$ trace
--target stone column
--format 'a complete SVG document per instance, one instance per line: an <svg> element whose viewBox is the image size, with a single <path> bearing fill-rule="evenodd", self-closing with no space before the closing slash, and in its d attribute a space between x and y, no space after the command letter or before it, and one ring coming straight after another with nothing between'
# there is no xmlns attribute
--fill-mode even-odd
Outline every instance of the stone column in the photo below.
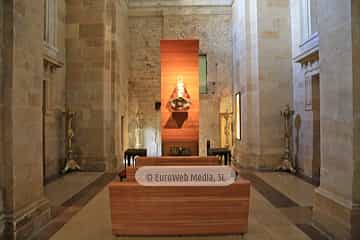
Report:
<svg viewBox="0 0 360 240"><path fill-rule="evenodd" d="M0 239L3 239L4 221L3 197L4 175L4 163L5 165L3 154L3 118L4 94L4 90L3 92L4 87L3 82L4 82L3 75L3 55L4 43L3 39L4 35L3 27L4 27L3 23L4 17L3 18L4 9L4 5L3 1L0 1Z"/></svg>
<svg viewBox="0 0 360 240"><path fill-rule="evenodd" d="M280 164L284 149L283 130L280 113L286 104L291 104L291 46L290 21L289 1L279 0L268 1L256 0L235 0L233 10L234 77L234 93L241 92L242 110L242 140L235 140L235 158L240 160L240 164L246 167L263 168L273 168Z"/></svg>
<svg viewBox="0 0 360 240"><path fill-rule="evenodd" d="M43 60L42 50L43 46L43 0L21 1L10 0L4 2L4 45L3 51L4 74L3 89L4 95L3 118L3 155L1 156L4 160L4 204L6 227L6 239L24 239L48 221L50 216L50 210L48 202L44 197L43 187L42 136L42 108L41 104L42 94Z"/></svg>
<svg viewBox="0 0 360 240"><path fill-rule="evenodd" d="M359 0L319 0L320 54L320 72L321 78L320 85L321 111L320 115L321 121L321 183L315 194L314 214L313 218L315 225L326 231L336 239L360 239L360 140L360 73L359 69L360 57L360 30L359 21L360 11Z"/></svg>
<svg viewBox="0 0 360 240"><path fill-rule="evenodd" d="M77 114L74 122L75 136L74 148L77 159L84 170L92 170L105 171L106 165L104 139L105 130L104 99L105 59L105 0L97 1L68 1L66 7L67 16L66 17L67 28L66 43L66 60L67 104L69 108Z"/></svg>
<svg viewBox="0 0 360 240"><path fill-rule="evenodd" d="M75 134L75 153L80 161L83 170L108 171L116 167L116 149L120 142L116 138L120 122L118 115L127 116L126 100L127 103L127 83L127 47L127 4L123 1L100 0L96 1L67 1L67 34L66 38L67 46L66 60L67 64L66 72L67 90L67 105L78 114L74 122Z"/></svg>

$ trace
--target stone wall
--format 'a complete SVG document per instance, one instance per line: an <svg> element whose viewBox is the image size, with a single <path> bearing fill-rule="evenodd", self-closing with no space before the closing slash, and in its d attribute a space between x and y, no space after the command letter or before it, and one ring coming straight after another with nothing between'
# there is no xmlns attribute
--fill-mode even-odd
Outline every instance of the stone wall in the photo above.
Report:
<svg viewBox="0 0 360 240"><path fill-rule="evenodd" d="M3 143L3 103L4 93L3 64L3 45L4 43L3 38L4 40L3 19L4 15L3 14L4 8L3 1L0 1L0 239L3 239L4 221L3 197L3 195L2 191L4 187L4 167Z"/></svg>
<svg viewBox="0 0 360 240"><path fill-rule="evenodd" d="M319 144L320 130L317 126L316 121L319 121L319 110L315 100L321 96L315 96L312 86L318 80L314 77L319 75L319 56L318 52L319 46L318 34L314 35L305 41L303 40L302 33L301 2L296 0L292 0L290 8L291 12L292 49L293 69L293 109L295 109L293 139L293 156L295 160L297 169L299 173L319 181L319 169L316 163L320 161L318 153L320 153Z"/></svg>
<svg viewBox="0 0 360 240"><path fill-rule="evenodd" d="M125 117L126 107L125 100L122 104L118 101L126 99L127 69L126 61L127 57L127 42L126 38L127 32L127 8L126 1L115 2L102 0L100 1L71 1L67 3L67 50L66 54L67 66L67 99L69 107L77 113L74 127L76 131L75 142L77 156L83 168L89 170L110 170L115 166L116 158L115 150L120 148L116 131L120 129L117 121L121 113ZM113 52L118 52L118 56Z"/></svg>
<svg viewBox="0 0 360 240"><path fill-rule="evenodd" d="M313 218L316 225L329 233L336 239L360 239L359 222L360 211L359 182L360 177L359 162L360 157L359 146L359 118L360 114L359 103L360 96L359 85L359 34L360 30L359 21L359 1L347 0L342 1L332 0L319 0L319 12L320 46L320 65L321 111L320 115L321 123L321 178L320 187L316 190L314 212Z"/></svg>
<svg viewBox="0 0 360 240"><path fill-rule="evenodd" d="M258 100L259 96L258 77L258 43L257 39L258 35L257 22L257 1L235 0L233 6L233 65L234 93L241 92L241 140L235 139L235 145L234 154L236 159L240 160L245 165L244 161L247 161L246 165L251 165L256 168L256 162L250 162L249 157L244 157L244 155L253 155L252 159L256 160L256 155L259 151L259 147L257 144L259 141L258 124L258 117L259 107Z"/></svg>
<svg viewBox="0 0 360 240"><path fill-rule="evenodd" d="M66 79L65 75L66 71L66 64L65 59L66 51L65 46L66 24L65 22L66 18L66 9L65 0L57 0L58 12L57 10L58 16L56 28L57 32L57 39L56 43L57 53L53 60L60 66L54 66L53 63L47 63L44 67L43 87L46 94L44 98L46 108L44 116L44 143L45 151L44 155L45 179L47 181L59 176L61 171L64 166L65 156L65 119L63 113L65 110L65 104ZM45 55L47 51L45 48Z"/></svg>
<svg viewBox="0 0 360 240"><path fill-rule="evenodd" d="M265 1L236 0L233 6L233 13L234 19L233 26L234 48L234 93L241 92L242 96L242 140L236 140L235 155L243 166L259 168L272 168L280 164L284 146L283 139L283 126L281 121L280 112L285 105L291 103L291 67L289 60L291 56L291 44L290 25L289 2L281 0Z"/></svg>
<svg viewBox="0 0 360 240"><path fill-rule="evenodd" d="M104 142L100 140L104 138L104 112L103 108L104 104L104 88L105 44L104 38L105 32L104 20L105 4L105 0L93 2L75 1L68 1L66 5L66 10L67 14L66 19L67 26L66 45L66 58L67 102L69 109L77 113L74 123L75 134L74 145L76 156L83 168L87 169L94 168L105 170L105 157Z"/></svg>
<svg viewBox="0 0 360 240"><path fill-rule="evenodd" d="M5 200L4 204L6 212L6 239L24 239L31 234L34 230L38 229L49 220L50 214L49 206L43 195L42 146L42 108L41 104L42 94L43 59L43 4L43 0L25 1L1 1L4 5L4 36L7 38L3 41L5 45L3 54L4 70L4 112L3 118L4 136L3 158L7 160L4 169Z"/></svg>
<svg viewBox="0 0 360 240"><path fill-rule="evenodd" d="M360 17L359 13L360 9L360 3L353 0L351 13L352 17L352 35L353 53L352 57L353 61L353 79L354 109L354 140L355 144L353 171L354 180L353 181L353 201L357 206L357 210L359 213L360 195L360 148L358 147L360 144L360 140L359 136L360 132L360 117L359 112L360 100L360 96L359 92L360 88L360 71L358 67L360 60L360 21ZM359 228L359 220L356 226L353 226L353 229Z"/></svg>
<svg viewBox="0 0 360 240"><path fill-rule="evenodd" d="M129 90L129 106L133 106L129 110L129 147L135 147L135 115L138 110L143 112L144 116L144 141L145 145L148 149L148 155L157 155L161 154L161 142L159 130L160 128L161 112L155 110L154 103L161 100L160 75L160 39L162 39L163 25L162 27L163 19L161 16L129 16L129 17L130 43L130 67Z"/></svg>
<svg viewBox="0 0 360 240"><path fill-rule="evenodd" d="M208 94L200 95L200 154L205 155L206 139L211 140L212 146L220 146L219 115L219 103L222 96L230 95L232 91L232 50L231 27L231 7L178 7L134 8L130 8L130 22L131 56L129 90L129 102L134 108L129 110L129 146L135 146L134 131L134 121L136 110L139 109L144 115L144 140L145 146L148 150L149 155L161 155L161 141L159 132L160 122L160 113L156 111L154 107L155 101L160 101L160 39L200 39L200 52L208 55Z"/></svg>
<svg viewBox="0 0 360 240"><path fill-rule="evenodd" d="M107 0L106 5L105 30L105 117L105 124L106 130L105 145L108 149L105 151L112 153L111 160L114 160L110 163L112 169L116 169L118 168L123 155L123 151L127 145L127 122L128 100L128 84L129 52L128 9L126 1Z"/></svg>
<svg viewBox="0 0 360 240"><path fill-rule="evenodd" d="M3 12L4 10L3 1L0 1L0 189L4 187L3 182L4 184L4 175L3 171L4 167L4 164L3 159L4 161L3 152L3 109L5 89L4 88L4 84L3 73L4 75L3 68L4 65L3 60L3 56L4 40L3 42L4 37L4 33L3 16L4 18Z"/></svg>

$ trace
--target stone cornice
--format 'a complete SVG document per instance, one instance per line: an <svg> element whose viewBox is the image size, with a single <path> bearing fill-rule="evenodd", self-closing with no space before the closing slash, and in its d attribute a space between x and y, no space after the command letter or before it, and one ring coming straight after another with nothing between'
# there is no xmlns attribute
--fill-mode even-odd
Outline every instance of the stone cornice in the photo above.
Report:
<svg viewBox="0 0 360 240"><path fill-rule="evenodd" d="M318 61L319 59L319 35L320 34L316 33L312 35L311 38L306 41L302 44L301 43L300 48L301 52L294 58L293 59L295 62L303 64L306 64L310 62Z"/></svg>
<svg viewBox="0 0 360 240"><path fill-rule="evenodd" d="M138 8L130 8L128 13L129 17L154 16L158 16L177 15L231 15L232 11L230 7L217 7L213 6L211 7L160 7Z"/></svg>
<svg viewBox="0 0 360 240"><path fill-rule="evenodd" d="M223 6L231 7L233 3L233 0L128 0L128 4L129 8L143 8L164 7L200 7L219 6Z"/></svg>

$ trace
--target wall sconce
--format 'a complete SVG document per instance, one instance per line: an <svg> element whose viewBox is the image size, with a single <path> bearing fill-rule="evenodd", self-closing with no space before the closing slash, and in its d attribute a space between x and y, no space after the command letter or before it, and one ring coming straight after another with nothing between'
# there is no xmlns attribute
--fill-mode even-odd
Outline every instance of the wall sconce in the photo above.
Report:
<svg viewBox="0 0 360 240"><path fill-rule="evenodd" d="M158 111L161 109L161 102L160 101L156 101L155 104L155 110Z"/></svg>

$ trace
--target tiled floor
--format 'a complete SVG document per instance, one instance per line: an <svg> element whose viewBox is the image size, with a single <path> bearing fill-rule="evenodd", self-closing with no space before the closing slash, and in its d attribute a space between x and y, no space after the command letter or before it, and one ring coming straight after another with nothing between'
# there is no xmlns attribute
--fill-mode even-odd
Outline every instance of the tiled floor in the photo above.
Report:
<svg viewBox="0 0 360 240"><path fill-rule="evenodd" d="M80 172L65 176L53 182L51 186L46 186L46 190L49 198L52 209L52 213L53 219L38 233L34 235L31 239L42 240L49 239L67 223L93 199L98 193L102 191L107 184L115 178L115 174L89 173ZM66 198L59 195L63 194L68 197ZM68 238L72 240L76 238Z"/></svg>
<svg viewBox="0 0 360 240"><path fill-rule="evenodd" d="M113 239L124 240L153 240L157 239L168 240L228 240L233 240L237 239L248 240L323 240L327 239L323 236L310 225L312 202L313 187L297 177L284 173L258 173L245 171L242 175L252 181L250 214L249 221L249 231L244 237L240 236L205 236L183 237L113 237L111 233L111 226L108 193L107 188L103 188L106 184L113 176L109 176L88 187L82 193L75 195L74 199L67 204L63 204L64 209L60 217L54 219L52 228L44 229L42 237L36 239L45 239L60 240L70 239L83 240ZM293 191L292 188L301 189L299 192ZM93 198L86 192L92 193ZM98 194L95 193L100 190ZM58 222L62 224L55 224Z"/></svg>
<svg viewBox="0 0 360 240"><path fill-rule="evenodd" d="M259 177L278 191L279 191L285 195L290 199L294 201L301 206L313 206L314 191L315 187L312 185L302 180L298 177L287 173L271 172L259 172L254 174Z"/></svg>
<svg viewBox="0 0 360 240"><path fill-rule="evenodd" d="M96 172L73 172L58 179L50 183L45 186L45 195L53 206L59 206L76 194L82 190L91 183L93 182L102 175L102 173Z"/></svg>
<svg viewBox="0 0 360 240"><path fill-rule="evenodd" d="M309 236L312 240L326 240L327 238L311 225L313 201L315 186L303 180L296 176L287 173L275 172L244 172L244 176L251 180L254 187L259 190L266 199L271 202L273 206L279 209L283 215L287 217L287 219L299 229L300 229Z"/></svg>

